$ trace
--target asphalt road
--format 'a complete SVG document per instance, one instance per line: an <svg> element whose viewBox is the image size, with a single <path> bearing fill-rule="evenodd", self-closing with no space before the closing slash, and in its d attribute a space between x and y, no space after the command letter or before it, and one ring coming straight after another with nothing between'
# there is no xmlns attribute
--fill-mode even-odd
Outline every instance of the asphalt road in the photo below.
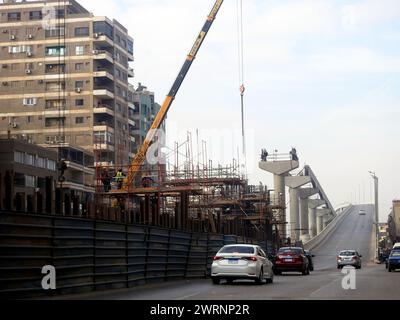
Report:
<svg viewBox="0 0 400 320"><path fill-rule="evenodd" d="M310 299L342 300L357 299L400 299L400 271L390 273L385 269L385 265L381 265L373 263L373 205L364 205L354 207L350 213L343 219L335 233L312 252L316 255L314 259L315 271L308 276L303 276L298 273L287 273L280 276L275 276L273 284L257 285L251 281L236 281L232 284L223 283L219 285L212 285L210 280L186 280L146 285L134 288L108 292L98 292L61 298L80 299L120 300L239 300ZM338 251L343 249L351 249L358 250L363 257L362 270L356 270L355 281L355 289L344 290L342 284L345 275L336 266L336 258ZM359 215L358 211L362 208L366 210L366 216Z"/></svg>

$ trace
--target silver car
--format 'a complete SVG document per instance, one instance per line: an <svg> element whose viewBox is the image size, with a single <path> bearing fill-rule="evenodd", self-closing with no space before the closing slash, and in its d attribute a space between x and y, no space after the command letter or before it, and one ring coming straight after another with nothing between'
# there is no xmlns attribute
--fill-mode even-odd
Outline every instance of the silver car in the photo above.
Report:
<svg viewBox="0 0 400 320"><path fill-rule="evenodd" d="M355 250L344 250L340 251L337 257L337 268L339 269L343 267L344 266L353 266L357 269L361 269L361 259L362 255L361 255Z"/></svg>
<svg viewBox="0 0 400 320"><path fill-rule="evenodd" d="M236 279L253 279L257 283L261 284L265 279L267 283L272 283L274 277L272 268L273 264L267 257L265 253L260 246L256 245L240 244L233 245L227 245L221 248L215 256L211 268L211 277L213 284L219 284L221 279L226 279L229 284Z"/></svg>

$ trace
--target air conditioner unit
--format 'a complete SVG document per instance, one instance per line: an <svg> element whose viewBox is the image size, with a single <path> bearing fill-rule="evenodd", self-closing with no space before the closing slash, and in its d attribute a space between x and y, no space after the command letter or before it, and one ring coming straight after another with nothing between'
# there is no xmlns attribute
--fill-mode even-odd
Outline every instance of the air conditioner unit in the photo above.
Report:
<svg viewBox="0 0 400 320"><path fill-rule="evenodd" d="M99 50L93 50L93 54L96 55L100 54L99 53Z"/></svg>
<svg viewBox="0 0 400 320"><path fill-rule="evenodd" d="M33 53L28 51L29 52L26 52L27 57L29 57L33 56Z"/></svg>
<svg viewBox="0 0 400 320"><path fill-rule="evenodd" d="M18 126L19 125L15 122L11 124L13 125L12 126L13 128L17 128Z"/></svg>
<svg viewBox="0 0 400 320"><path fill-rule="evenodd" d="M5 69L9 66L7 64L3 64L2 67L4 69Z"/></svg>
<svg viewBox="0 0 400 320"><path fill-rule="evenodd" d="M32 34L29 34L28 37L28 39L33 39L34 38Z"/></svg>
<svg viewBox="0 0 400 320"><path fill-rule="evenodd" d="M25 73L26 71L26 74L31 74L32 72L32 70L30 69L26 69Z"/></svg>
<svg viewBox="0 0 400 320"><path fill-rule="evenodd" d="M10 35L10 40L16 40L16 36L14 35Z"/></svg>
<svg viewBox="0 0 400 320"><path fill-rule="evenodd" d="M7 86L8 84L8 82L3 81L2 84L3 86Z"/></svg>
<svg viewBox="0 0 400 320"><path fill-rule="evenodd" d="M99 36L99 33L94 33L94 38L99 38L100 34Z"/></svg>
<svg viewBox="0 0 400 320"><path fill-rule="evenodd" d="M7 29L3 29L2 32L3 33L5 34L9 32L8 31Z"/></svg>
<svg viewBox="0 0 400 320"><path fill-rule="evenodd" d="M81 93L82 92L82 88L78 87L76 89L75 87L75 91L78 93Z"/></svg>

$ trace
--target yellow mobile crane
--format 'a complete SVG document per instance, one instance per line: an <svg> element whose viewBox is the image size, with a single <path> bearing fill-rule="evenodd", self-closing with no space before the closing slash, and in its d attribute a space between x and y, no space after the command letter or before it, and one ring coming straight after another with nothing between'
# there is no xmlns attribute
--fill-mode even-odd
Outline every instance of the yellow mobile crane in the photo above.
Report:
<svg viewBox="0 0 400 320"><path fill-rule="evenodd" d="M207 34L213 23L220 8L223 3L223 0L216 0L216 1L206 21L184 63L169 93L166 97L142 145L133 160L130 166L126 177L123 184L123 191L128 191L146 158L146 154L156 134L156 130L159 129L166 116L167 113L193 62Z"/></svg>

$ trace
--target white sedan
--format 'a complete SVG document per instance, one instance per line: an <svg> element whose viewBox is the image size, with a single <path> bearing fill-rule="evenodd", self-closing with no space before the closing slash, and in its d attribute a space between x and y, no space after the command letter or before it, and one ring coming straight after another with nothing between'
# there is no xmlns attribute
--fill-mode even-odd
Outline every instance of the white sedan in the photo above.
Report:
<svg viewBox="0 0 400 320"><path fill-rule="evenodd" d="M272 283L274 277L272 268L273 264L267 257L265 253L260 246L256 245L240 244L233 245L227 245L221 248L215 256L211 268L211 277L213 284L219 284L221 279L226 279L230 283L236 279L253 279L257 283L261 284L265 279L267 283Z"/></svg>

